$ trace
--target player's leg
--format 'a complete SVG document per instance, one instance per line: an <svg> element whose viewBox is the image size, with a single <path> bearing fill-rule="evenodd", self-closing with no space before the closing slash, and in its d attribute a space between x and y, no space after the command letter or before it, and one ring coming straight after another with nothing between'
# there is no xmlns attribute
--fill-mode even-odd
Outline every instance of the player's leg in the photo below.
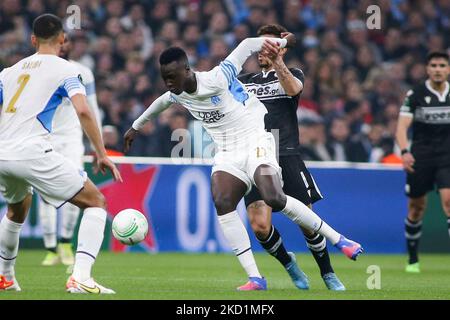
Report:
<svg viewBox="0 0 450 320"><path fill-rule="evenodd" d="M66 265L70 266L74 264L74 255L72 249L72 240L77 223L80 213L80 209L76 206L70 203L66 203L65 205L60 208L61 213L62 221L61 237L58 246L58 253L62 263Z"/></svg>
<svg viewBox="0 0 450 320"><path fill-rule="evenodd" d="M267 287L265 279L261 275L258 269L251 249L250 240L246 229L236 209L239 202L245 194L249 186L234 175L224 171L216 171L212 174L211 181L211 188L214 202L218 216L219 223L226 239L250 279L246 285L238 288L238 290L265 290Z"/></svg>
<svg viewBox="0 0 450 320"><path fill-rule="evenodd" d="M324 198L323 197L314 179L299 155L280 156L279 163L282 169L283 185L283 189L286 194L300 201L312 210L312 204ZM301 227L303 233L308 247L319 267L321 275L328 289L338 291L345 290L345 287L334 272L332 267L325 237L307 228Z"/></svg>
<svg viewBox="0 0 450 320"><path fill-rule="evenodd" d="M302 289L309 289L309 283L307 277L301 269L297 265L294 253L288 253L285 248L279 232L272 223L272 209L261 200L256 200L261 197L255 186L249 195L245 197L246 202L251 201L247 206L247 211L252 229L257 239L265 250L274 257L281 263L288 273L297 288Z"/></svg>
<svg viewBox="0 0 450 320"><path fill-rule="evenodd" d="M436 182L440 195L443 210L446 216L447 220L447 224L449 236L450 236L450 167L442 167L437 171L436 176Z"/></svg>
<svg viewBox="0 0 450 320"><path fill-rule="evenodd" d="M266 204L272 207L273 211L280 211L297 224L324 236L334 245L342 251L349 258L356 260L357 256L363 252L361 246L357 243L347 239L332 228L327 224L308 207L298 200L290 196L286 196L282 189L281 182L278 172L272 165L262 164L257 167L254 173L254 180Z"/></svg>
<svg viewBox="0 0 450 320"><path fill-rule="evenodd" d="M11 176L11 170L6 174L0 170L0 190L9 206L7 212L3 217L0 223L0 290L4 290L21 291L20 287L15 277L15 264L18 253L20 232L30 208L32 199L32 189L26 182L19 178ZM9 167L11 163L3 161L2 164L3 168Z"/></svg>
<svg viewBox="0 0 450 320"><path fill-rule="evenodd" d="M415 166L415 173L407 173L407 182L405 190L408 197L408 212L404 222L405 224L405 235L408 254L408 262L405 271L411 273L419 273L420 271L418 253L419 245L422 232L422 224L427 202L426 193L433 189L435 173L433 167L427 167Z"/></svg>
<svg viewBox="0 0 450 320"><path fill-rule="evenodd" d="M448 232L450 238L450 188L439 189L442 205L443 208L445 215L446 213Z"/></svg>
<svg viewBox="0 0 450 320"><path fill-rule="evenodd" d="M61 222L61 235L58 247L58 254L63 264L69 266L68 271L72 270L72 267L74 263L74 254L72 248L72 240L81 210L76 206L70 203L67 203L60 208ZM63 155L67 159L73 163L79 170L84 171L84 166L83 157L85 149L81 137L77 139L73 139L55 142L55 149Z"/></svg>
<svg viewBox="0 0 450 320"><path fill-rule="evenodd" d="M86 173L78 170L75 165L56 152L49 152L45 157L35 160L30 164L28 181L41 195L45 201L58 208L65 204L66 202L70 202L85 210L82 218L78 235L78 245L73 274L66 285L67 291L75 293L114 293L114 291L103 287L97 284L91 277L91 270L101 246L103 239L104 230L107 214L105 208L106 206L104 197L95 186L87 177Z"/></svg>
<svg viewBox="0 0 450 320"><path fill-rule="evenodd" d="M38 210L40 223L43 231L44 248L48 251L44 259L41 264L44 266L52 266L58 264L60 260L57 253L57 211L55 207L47 203L41 198L39 202Z"/></svg>
<svg viewBox="0 0 450 320"><path fill-rule="evenodd" d="M106 207L106 202L104 197L91 180L87 179L82 190L72 198L69 202L84 210L82 216L78 233L78 243L75 256L75 261L72 274L66 286L68 291L72 293L116 293L112 290L101 286L93 280L91 271L101 247L104 236L104 230L107 216Z"/></svg>

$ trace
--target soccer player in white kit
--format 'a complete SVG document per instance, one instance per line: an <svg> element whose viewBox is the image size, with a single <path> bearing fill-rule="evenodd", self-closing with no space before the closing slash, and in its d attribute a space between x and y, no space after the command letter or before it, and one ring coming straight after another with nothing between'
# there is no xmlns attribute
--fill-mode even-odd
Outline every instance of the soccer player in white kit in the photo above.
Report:
<svg viewBox="0 0 450 320"><path fill-rule="evenodd" d="M193 117L200 121L215 143L218 150L214 158L211 181L211 188L220 226L229 244L249 277L249 281L237 290L267 290L267 283L258 270L251 248L248 234L236 210L238 203L246 193L250 191L252 184L257 186L264 201L275 211L280 211L297 224L323 235L350 258L354 260L362 251L362 247L357 243L347 239L338 233L323 221L308 207L296 199L285 195L282 189L281 173L276 158L274 135L264 130L264 117L267 112L265 106L236 79L246 59L254 52L260 51L264 54L275 51L280 47L295 45L295 37L291 34L284 38L249 38L242 41L227 58L209 72L193 72L189 66L186 54L181 48L173 47L166 49L160 56L160 62L162 78L169 90L154 101L125 134L125 151L128 151L135 136L145 123L174 103L180 104L189 110Z"/></svg>
<svg viewBox="0 0 450 320"><path fill-rule="evenodd" d="M59 244L57 238L57 212L56 208L42 200L39 203L39 217L43 232L44 245L48 252L42 262L43 266L51 266L56 265L61 262L65 265L69 266L68 273L71 273L72 268L74 261L74 256L72 250L72 239L79 215L80 209L76 206L70 203L65 204L60 208L61 226L61 236ZM68 159L80 170L84 170L83 157L85 150L83 142L83 132L80 123L77 118L75 110L69 98L63 98L61 105L56 108L52 126L52 132L50 136L50 141L55 151L61 154ZM96 119L99 128L101 128L101 119L96 96L94 75L90 69L73 60L69 60L78 70L85 88L88 103ZM59 56L68 60L72 44L70 38L66 35L64 44L61 49Z"/></svg>
<svg viewBox="0 0 450 320"><path fill-rule="evenodd" d="M37 48L37 53L22 60L0 73L0 102L3 106L0 115L0 190L8 204L8 211L0 223L0 290L21 290L16 278L14 267L18 251L20 230L27 215L31 204L33 187L52 206L59 207L67 201L84 209L78 235L78 243L73 273L66 282L66 290L71 293L96 293L113 294L113 290L104 287L95 282L91 275L91 270L101 246L107 214L105 198L83 171L79 170L75 165L54 150L49 140L49 134L52 130L52 120L56 109L61 103L62 97L69 97L76 111L79 121L94 147L98 155L97 164L102 172L109 168L115 179L121 181L120 173L112 162L108 159L98 127L87 102L85 89L79 79L79 71L69 62L57 56L65 40L61 20L54 15L45 14L36 18L33 24L32 44Z"/></svg>

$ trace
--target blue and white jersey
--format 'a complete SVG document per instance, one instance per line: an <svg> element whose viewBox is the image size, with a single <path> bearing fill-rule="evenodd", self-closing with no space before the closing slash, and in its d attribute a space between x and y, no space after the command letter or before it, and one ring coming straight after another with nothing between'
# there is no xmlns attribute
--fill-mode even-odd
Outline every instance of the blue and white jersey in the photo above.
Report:
<svg viewBox="0 0 450 320"><path fill-rule="evenodd" d="M133 124L133 128L139 131L152 116L167 108L172 104L179 104L188 109L195 119L200 120L204 128L216 144L219 151L228 151L239 150L245 147L256 134L264 131L264 117L267 112L266 107L257 98L254 94L248 92L243 85L237 78L242 66L251 54L261 49L265 38L249 38L242 41L228 57L217 66L208 72L195 72L197 83L197 91L191 94L183 91L181 94L177 95L168 91L153 102L149 107ZM270 40L278 42L283 48L286 44L286 39L270 38Z"/></svg>
<svg viewBox="0 0 450 320"><path fill-rule="evenodd" d="M49 135L52 131L52 122L56 109L61 103L64 97L70 98L77 94L86 95L86 91L80 80L80 73L74 65L55 55L37 53L20 61L11 67L3 70L0 74L1 89L0 94L0 101L2 105L0 116L0 160L18 160L35 159L43 157L52 147L49 141Z"/></svg>

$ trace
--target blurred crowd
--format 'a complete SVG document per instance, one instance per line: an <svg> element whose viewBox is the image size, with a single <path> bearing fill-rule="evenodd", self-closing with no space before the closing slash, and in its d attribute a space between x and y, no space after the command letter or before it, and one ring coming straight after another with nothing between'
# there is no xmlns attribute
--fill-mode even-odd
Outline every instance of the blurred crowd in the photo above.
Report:
<svg viewBox="0 0 450 320"><path fill-rule="evenodd" d="M166 90L159 74L158 58L162 50L173 44L184 48L194 69L201 71L209 70L226 57L241 40L254 36L261 25L278 22L297 35L298 45L289 51L285 58L287 66L301 68L305 74L305 82L298 109L300 139L303 157L307 160L378 162L396 162L394 137L399 109L407 89L426 78L425 59L427 52L434 50L450 50L450 0L369 0L103 0L1 0L0 5L0 70L34 52L29 40L31 24L34 18L43 13L50 12L62 17L70 17L67 8L74 4L80 7L81 29L68 31L73 42L70 58L90 67L96 78L97 96L107 134L107 148L121 151L123 133L151 102ZM130 156L170 156L171 150L178 141L171 141L172 132L176 129L194 130L195 122L183 108L175 106L162 113L156 121L149 122L133 146ZM368 6L376 4L381 10L381 29L369 30L366 23L371 13L366 12ZM250 59L243 70L253 72L259 69L256 59Z"/></svg>

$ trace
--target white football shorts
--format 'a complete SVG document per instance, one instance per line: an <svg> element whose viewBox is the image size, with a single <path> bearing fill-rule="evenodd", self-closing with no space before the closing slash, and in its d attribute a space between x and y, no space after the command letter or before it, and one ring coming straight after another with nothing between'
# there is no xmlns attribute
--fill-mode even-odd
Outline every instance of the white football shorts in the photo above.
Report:
<svg viewBox="0 0 450 320"><path fill-rule="evenodd" d="M68 139L62 135L61 139L56 139L55 137L51 137L51 143L53 147L56 152L62 155L69 160L79 169L85 170L84 169L83 157L85 150L81 137L80 139Z"/></svg>
<svg viewBox="0 0 450 320"><path fill-rule="evenodd" d="M214 163L211 174L217 171L224 171L236 177L245 183L247 187L246 195L249 193L255 183L254 178L254 173L259 166L264 164L272 167L276 170L279 177L282 181L281 169L276 158L276 145L274 137L270 132L262 131L264 132L257 133L249 140L248 145L244 148L236 149L232 151L219 151L214 158Z"/></svg>
<svg viewBox="0 0 450 320"><path fill-rule="evenodd" d="M83 189L84 184L87 179L87 175L85 171L78 168L70 161L55 151L50 151L42 158L27 160L12 161L4 160L0 160L0 191L3 195L7 203L12 204L22 201L28 194L32 194L33 188L39 193L46 202L58 208L71 199Z"/></svg>

